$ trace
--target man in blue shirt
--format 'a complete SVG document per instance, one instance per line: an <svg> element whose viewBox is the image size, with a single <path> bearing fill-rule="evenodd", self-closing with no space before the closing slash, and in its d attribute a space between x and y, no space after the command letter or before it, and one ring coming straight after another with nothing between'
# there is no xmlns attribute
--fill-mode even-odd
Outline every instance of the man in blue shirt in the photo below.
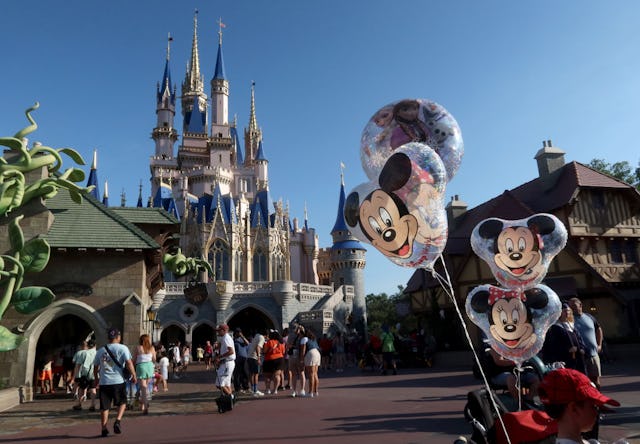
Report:
<svg viewBox="0 0 640 444"><path fill-rule="evenodd" d="M120 422L126 409L126 382L123 376L124 366L131 372L131 383L136 384L137 380L130 350L124 345L120 344L121 334L117 328L111 328L108 332L109 343L96 352L94 363L94 374L99 386L99 392L101 416L101 435L106 437L109 433L107 427L109 412L112 402L117 409L117 416L113 427L114 433L121 434L121 426Z"/></svg>
<svg viewBox="0 0 640 444"><path fill-rule="evenodd" d="M596 319L589 314L583 312L581 300L575 297L569 300L569 304L573 310L574 316L574 327L579 333L585 345L585 354L584 358L586 371L587 375L596 386L600 388L601 365L600 364L599 354L602 349L603 333L602 329Z"/></svg>

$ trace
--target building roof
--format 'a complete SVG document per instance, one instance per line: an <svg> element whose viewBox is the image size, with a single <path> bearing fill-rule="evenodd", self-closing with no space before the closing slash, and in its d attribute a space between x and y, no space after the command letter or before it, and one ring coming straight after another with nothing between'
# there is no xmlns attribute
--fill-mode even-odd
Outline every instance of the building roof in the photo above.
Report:
<svg viewBox="0 0 640 444"><path fill-rule="evenodd" d="M144 224L167 225L171 225L180 223L177 219L162 208L146 207L111 207L109 209L128 221L134 224Z"/></svg>
<svg viewBox="0 0 640 444"><path fill-rule="evenodd" d="M90 195L85 194L81 205L73 202L66 190L62 190L46 202L46 206L53 213L54 221L49 232L43 236L52 248L90 248L119 249L156 249L160 246L148 235L122 216L103 205Z"/></svg>

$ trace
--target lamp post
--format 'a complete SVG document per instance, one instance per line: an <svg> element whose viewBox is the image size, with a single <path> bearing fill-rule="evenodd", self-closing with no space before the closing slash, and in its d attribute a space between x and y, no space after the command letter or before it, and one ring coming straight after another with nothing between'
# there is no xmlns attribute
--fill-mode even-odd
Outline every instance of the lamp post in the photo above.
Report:
<svg viewBox="0 0 640 444"><path fill-rule="evenodd" d="M152 344L156 343L155 342L155 329L156 325L159 321L157 318L157 311L155 311L150 308L147 311L147 321L152 324L151 325L151 334L152 332L151 339Z"/></svg>

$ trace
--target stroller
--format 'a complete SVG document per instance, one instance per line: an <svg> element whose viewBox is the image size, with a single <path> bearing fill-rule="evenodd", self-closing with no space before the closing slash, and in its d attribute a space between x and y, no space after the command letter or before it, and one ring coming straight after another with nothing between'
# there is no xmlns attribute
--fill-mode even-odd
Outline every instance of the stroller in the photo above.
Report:
<svg viewBox="0 0 640 444"><path fill-rule="evenodd" d="M464 411L465 418L472 426L473 431L470 442L477 444L505 444L509 442L513 444L539 444L554 443L557 432L557 423L544 412L533 409L511 412L492 389L491 393L496 404L497 410L494 408L486 388L481 388L468 393L467 400ZM498 414L502 419L509 437L508 441L499 419Z"/></svg>
<svg viewBox="0 0 640 444"><path fill-rule="evenodd" d="M524 410L518 411L518 407L510 396L503 402L495 390L504 390L506 387L491 387L490 391L485 388L474 390L468 393L464 412L465 418L472 426L471 442L479 444L534 443L539 444L555 442L555 436L557 432L557 424L543 411L541 406L532 402L525 402L522 407ZM525 363L525 368L536 373L541 380L547 369L539 358L535 357ZM481 377L478 369L474 368L474 376ZM508 440L499 418L500 416L508 435ZM495 402L495 408L491 400L490 394Z"/></svg>

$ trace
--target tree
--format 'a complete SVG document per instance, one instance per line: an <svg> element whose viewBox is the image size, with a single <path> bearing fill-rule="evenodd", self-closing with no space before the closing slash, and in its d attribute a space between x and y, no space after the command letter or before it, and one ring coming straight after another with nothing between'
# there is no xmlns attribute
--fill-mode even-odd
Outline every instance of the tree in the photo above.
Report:
<svg viewBox="0 0 640 444"><path fill-rule="evenodd" d="M603 159L592 159L588 166L598 171L623 181L639 190L640 190L640 161L635 171L628 161L623 161L610 164Z"/></svg>

